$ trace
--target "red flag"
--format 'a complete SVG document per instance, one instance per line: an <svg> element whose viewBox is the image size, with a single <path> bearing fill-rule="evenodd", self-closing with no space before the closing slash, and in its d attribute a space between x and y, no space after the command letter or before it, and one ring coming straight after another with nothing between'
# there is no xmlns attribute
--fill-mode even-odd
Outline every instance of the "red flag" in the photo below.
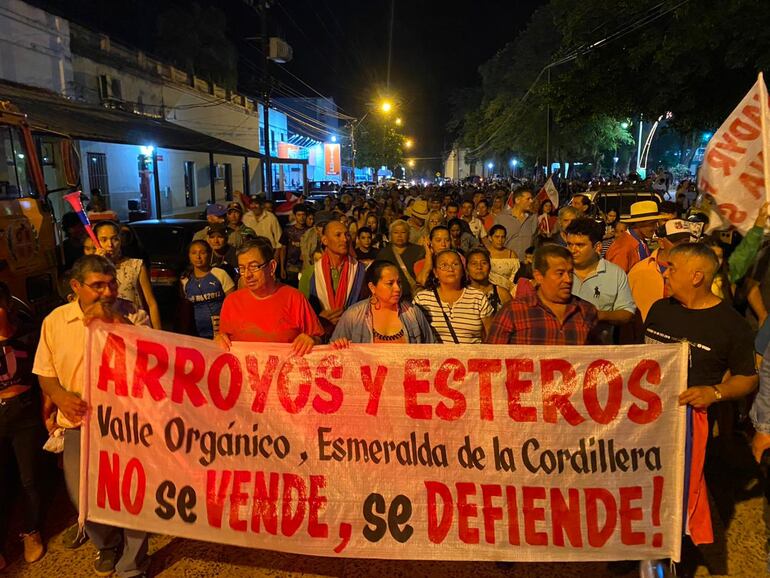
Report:
<svg viewBox="0 0 770 578"><path fill-rule="evenodd" d="M555 210L559 205L559 198L558 191L553 182L553 177L551 174L538 193L535 199L539 207L545 200L550 200Z"/></svg>
<svg viewBox="0 0 770 578"><path fill-rule="evenodd" d="M95 247L101 249L101 246L93 231L88 215L82 205L80 197L83 192L79 190L74 192L63 195L63 199L67 201L70 204L84 226L87 233L92 240Z"/></svg>
<svg viewBox="0 0 770 578"><path fill-rule="evenodd" d="M292 212L293 207L301 201L301 197L295 195L291 192L287 191L285 194L286 201L275 208L275 215L284 214L288 214Z"/></svg>

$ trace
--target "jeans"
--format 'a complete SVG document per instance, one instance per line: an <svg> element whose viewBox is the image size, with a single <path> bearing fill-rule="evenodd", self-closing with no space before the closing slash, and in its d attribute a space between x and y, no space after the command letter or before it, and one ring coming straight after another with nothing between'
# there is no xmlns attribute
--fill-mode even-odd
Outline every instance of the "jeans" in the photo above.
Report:
<svg viewBox="0 0 770 578"><path fill-rule="evenodd" d="M122 544L122 553L116 564L115 569L117 575L123 577L131 577L143 573L149 567L147 532L125 529L92 522L85 522L85 532L98 550L117 548ZM78 509L79 499L80 448L81 429L66 429L64 439L64 453L63 462L65 481L69 496L74 506Z"/></svg>
<svg viewBox="0 0 770 578"><path fill-rule="evenodd" d="M40 412L40 400L36 392L29 391L9 399L0 399L0 475L3 479L4 490L0 491L0 552L6 539L8 518L12 506L8 489L10 485L6 479L11 468L11 460L15 458L18 468L23 496L23 509L22 532L29 533L40 529L41 521L41 499L38 484L40 476L42 446L45 439L45 433Z"/></svg>

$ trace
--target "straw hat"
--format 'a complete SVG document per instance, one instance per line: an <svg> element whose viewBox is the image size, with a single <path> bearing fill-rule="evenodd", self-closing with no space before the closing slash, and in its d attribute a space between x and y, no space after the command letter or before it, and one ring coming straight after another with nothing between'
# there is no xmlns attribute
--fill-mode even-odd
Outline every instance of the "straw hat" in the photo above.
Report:
<svg viewBox="0 0 770 578"><path fill-rule="evenodd" d="M657 220L661 218L657 203L651 200L646 201L640 201L632 204L630 208L630 215L621 217L621 222L626 223L633 223Z"/></svg>

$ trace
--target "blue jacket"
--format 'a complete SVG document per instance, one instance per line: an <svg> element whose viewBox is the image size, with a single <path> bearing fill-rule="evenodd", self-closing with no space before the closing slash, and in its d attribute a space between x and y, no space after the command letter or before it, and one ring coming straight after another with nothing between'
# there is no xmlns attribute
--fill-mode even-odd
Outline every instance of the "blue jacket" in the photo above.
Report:
<svg viewBox="0 0 770 578"><path fill-rule="evenodd" d="M345 311L338 322L331 338L332 341L341 338L347 338L354 343L372 343L373 339L372 328L372 318L368 298L356 303ZM421 310L407 302L402 302L400 306L399 317L407 335L409 343L436 343L432 328Z"/></svg>

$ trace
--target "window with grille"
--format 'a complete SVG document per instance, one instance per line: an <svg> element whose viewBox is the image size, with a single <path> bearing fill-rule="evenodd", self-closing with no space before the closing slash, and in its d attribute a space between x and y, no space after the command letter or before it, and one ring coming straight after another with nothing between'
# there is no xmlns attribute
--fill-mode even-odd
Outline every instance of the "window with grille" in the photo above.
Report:
<svg viewBox="0 0 770 578"><path fill-rule="evenodd" d="M92 190L98 188L105 199L107 199L110 193L108 176L107 172L106 153L97 153L87 152L87 161L89 184Z"/></svg>

